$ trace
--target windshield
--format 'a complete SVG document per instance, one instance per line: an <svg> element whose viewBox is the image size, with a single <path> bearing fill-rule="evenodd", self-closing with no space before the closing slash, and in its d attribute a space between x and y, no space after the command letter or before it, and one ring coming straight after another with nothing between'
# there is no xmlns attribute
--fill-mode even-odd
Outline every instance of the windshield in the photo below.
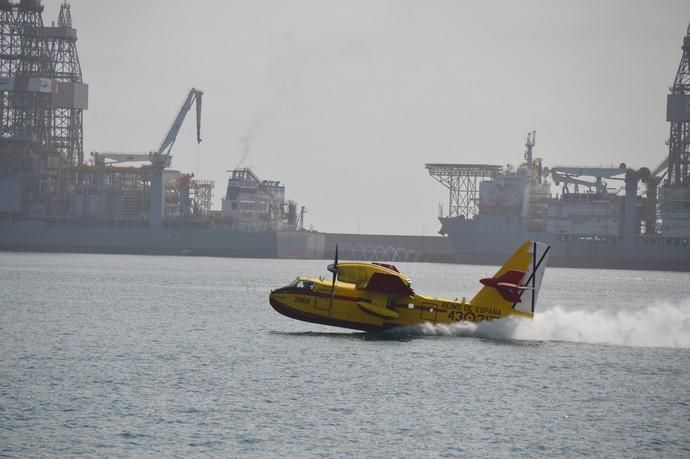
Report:
<svg viewBox="0 0 690 459"><path fill-rule="evenodd" d="M309 290L313 290L314 286L313 282L308 280L298 278L288 285L288 287L293 288Z"/></svg>

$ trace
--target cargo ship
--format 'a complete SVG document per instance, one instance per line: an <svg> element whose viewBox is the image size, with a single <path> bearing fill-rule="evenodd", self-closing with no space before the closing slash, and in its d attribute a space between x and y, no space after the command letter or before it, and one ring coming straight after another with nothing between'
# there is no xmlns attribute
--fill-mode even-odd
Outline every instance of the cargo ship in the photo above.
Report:
<svg viewBox="0 0 690 459"><path fill-rule="evenodd" d="M7 186L9 181L20 182L0 176L0 188L6 191L0 198L6 209L8 203L15 203L14 212L0 212L0 250L52 252L155 254L219 256L259 258L323 258L325 246L325 234L304 229L304 206L298 212L296 203L285 199L285 186L277 181L260 180L250 168L232 170L220 211L212 211L209 207L213 189L213 182L193 179L192 175L173 170L162 171L165 194L163 216L157 221L150 218L151 190L146 187L151 168L95 165L84 165L79 168L81 175L94 178L70 194L70 215L33 215L20 211L21 197L18 186Z"/></svg>
<svg viewBox="0 0 690 459"><path fill-rule="evenodd" d="M682 56L673 84L667 97L667 120L670 124L668 155L653 169L646 167L635 169L627 167L625 163L605 167L561 166L545 167L542 158L533 158L537 132L528 133L523 163L516 167L485 164L425 164L429 174L449 189L448 213L440 216L441 234L448 236L454 247L456 261L462 263L496 263L508 255L514 246L527 239L543 241L552 247L551 258L553 265L572 267L653 269L690 271L690 25L682 43Z"/></svg>
<svg viewBox="0 0 690 459"><path fill-rule="evenodd" d="M690 195L685 187L658 186L668 172L668 161L664 160L654 171L647 168L632 169L623 164L607 167L543 166L542 158L532 158L536 132L528 134L524 162L517 167L479 164L427 164L428 173L451 188L449 209L456 215L440 216L441 234L449 238L455 250L455 262L474 264L496 264L521 241L531 239L550 244L552 265L566 267L649 269L690 271Z"/></svg>
<svg viewBox="0 0 690 459"><path fill-rule="evenodd" d="M679 270L690 271L690 234L686 233L690 220L676 210L670 216L666 211L666 231L657 229L665 227L658 219L653 184L656 178L647 167L636 170L624 167L564 167L542 168L540 161L529 161L511 170L500 166L469 164L427 164L432 175L479 173L488 178L479 183L477 191L466 199L476 201L477 214L468 212L455 216L442 216L440 233L447 236L453 244L456 262L470 264L497 264L521 241L532 239L550 244L552 265L565 267ZM621 181L624 194L619 194L608 186ZM561 185L560 193L552 194L551 185ZM639 182L644 184L644 193L638 194ZM550 181L540 174L539 170L550 177ZM671 221L679 223L671 229ZM690 208L684 212L690 217Z"/></svg>
<svg viewBox="0 0 690 459"><path fill-rule="evenodd" d="M214 183L171 169L172 151L178 132L191 108L196 105L197 141L201 141L201 112L203 91L191 89L159 148L145 153L97 152L84 159L83 142L83 116L88 107L89 86L83 82L77 49L77 31L72 25L71 6L65 1L61 4L57 22L48 27L43 24L41 0L2 0L0 4L0 250L119 253L174 254L249 257L317 258L324 256L325 235L303 229L304 207L298 212L296 203L285 199L285 186L275 180L261 180L248 168L232 170L219 210L212 210Z"/></svg>

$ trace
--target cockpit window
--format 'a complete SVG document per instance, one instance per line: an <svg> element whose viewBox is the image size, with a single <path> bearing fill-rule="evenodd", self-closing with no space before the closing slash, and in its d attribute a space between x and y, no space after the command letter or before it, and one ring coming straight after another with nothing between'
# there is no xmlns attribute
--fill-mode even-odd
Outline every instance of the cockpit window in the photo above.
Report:
<svg viewBox="0 0 690 459"><path fill-rule="evenodd" d="M300 282L301 284L301 280L298 278L297 278L286 287L297 287Z"/></svg>
<svg viewBox="0 0 690 459"><path fill-rule="evenodd" d="M300 289L311 290L315 289L314 288L314 283L310 281L304 280L298 278L288 285L288 287Z"/></svg>

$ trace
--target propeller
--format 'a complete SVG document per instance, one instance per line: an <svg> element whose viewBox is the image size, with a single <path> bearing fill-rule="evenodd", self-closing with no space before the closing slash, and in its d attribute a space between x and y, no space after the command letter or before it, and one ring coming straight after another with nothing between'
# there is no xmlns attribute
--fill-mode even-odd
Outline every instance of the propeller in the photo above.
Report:
<svg viewBox="0 0 690 459"><path fill-rule="evenodd" d="M335 252L334 263L327 267L328 271L333 272L332 284L329 308L332 307L334 297L335 289L335 283L337 278L338 268L337 270L338 260L338 245L336 244Z"/></svg>

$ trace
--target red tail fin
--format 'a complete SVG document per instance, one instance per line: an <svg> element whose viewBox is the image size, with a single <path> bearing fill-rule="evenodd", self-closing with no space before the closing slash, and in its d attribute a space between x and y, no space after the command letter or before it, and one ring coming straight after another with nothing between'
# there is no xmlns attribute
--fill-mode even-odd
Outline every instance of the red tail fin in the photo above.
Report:
<svg viewBox="0 0 690 459"><path fill-rule="evenodd" d="M489 278L484 278L479 281L486 286L495 288L501 295L504 299L512 303L521 303L520 290L528 290L532 288L520 284L526 273L524 271L514 270L510 270L499 277Z"/></svg>

